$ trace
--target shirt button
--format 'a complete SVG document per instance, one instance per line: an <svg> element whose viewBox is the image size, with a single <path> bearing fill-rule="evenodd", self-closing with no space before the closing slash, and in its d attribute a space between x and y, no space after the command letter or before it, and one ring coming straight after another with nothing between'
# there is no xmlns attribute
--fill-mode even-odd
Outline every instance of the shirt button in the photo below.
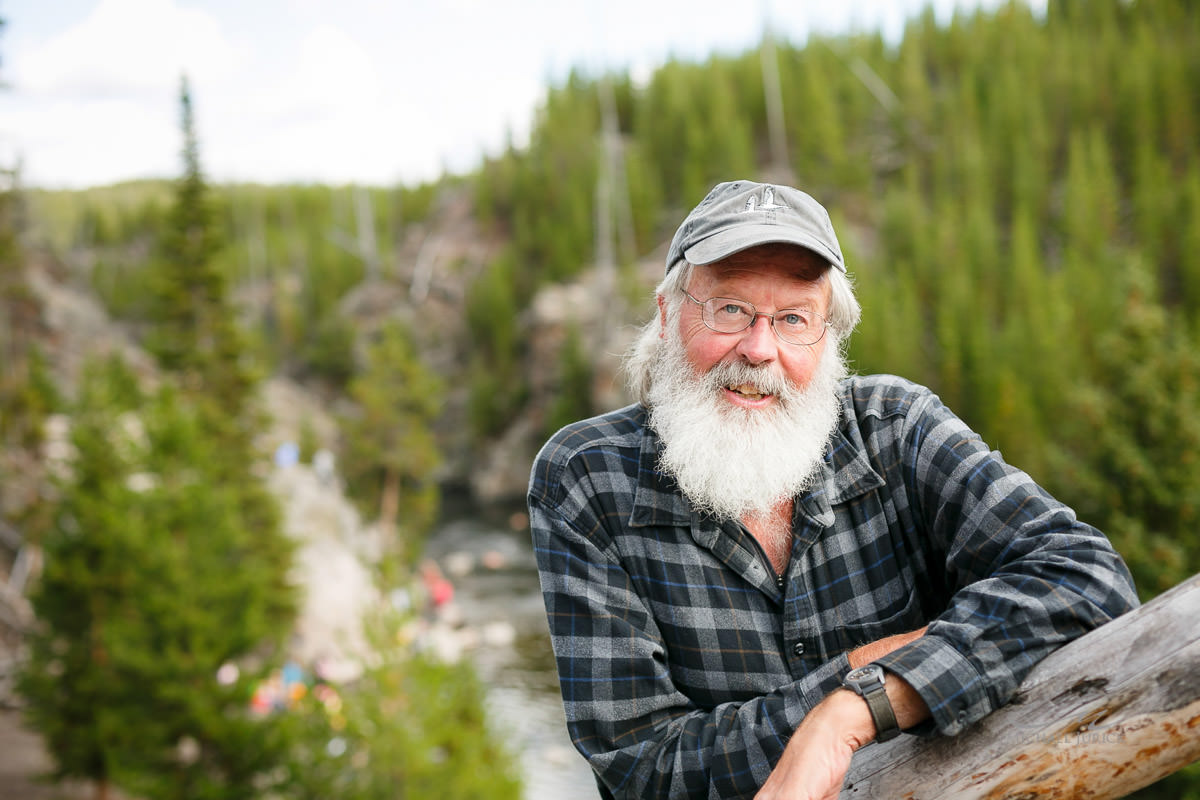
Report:
<svg viewBox="0 0 1200 800"><path fill-rule="evenodd" d="M794 655L798 656L802 656L805 651L805 646L803 642L798 642L793 646L793 651Z"/></svg>

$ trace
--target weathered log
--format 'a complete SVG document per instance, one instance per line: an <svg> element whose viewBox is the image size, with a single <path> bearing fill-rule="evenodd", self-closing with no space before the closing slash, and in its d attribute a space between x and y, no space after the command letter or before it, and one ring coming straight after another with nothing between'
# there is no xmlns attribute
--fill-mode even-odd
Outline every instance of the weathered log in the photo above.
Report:
<svg viewBox="0 0 1200 800"><path fill-rule="evenodd" d="M1020 686L1012 701L957 737L921 738L907 735L884 744L870 744L856 754L840 799L923 800L950 798L957 800L1032 800L1036 798L1088 798L1092 800L1121 797L1200 759L1200 578L1199 574L1136 610L1064 646L1039 663Z"/></svg>

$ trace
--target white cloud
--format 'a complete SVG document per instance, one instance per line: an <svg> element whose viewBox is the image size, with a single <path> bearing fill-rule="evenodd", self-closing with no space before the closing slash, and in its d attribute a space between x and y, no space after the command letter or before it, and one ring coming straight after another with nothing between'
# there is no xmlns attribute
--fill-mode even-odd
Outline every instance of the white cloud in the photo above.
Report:
<svg viewBox="0 0 1200 800"><path fill-rule="evenodd" d="M376 65L364 47L339 28L323 24L303 34L294 48L283 52L271 75L260 75L248 85L234 78L216 94L210 113L211 173L218 178L274 180L381 180L381 171L386 172L386 138L395 128L394 112Z"/></svg>
<svg viewBox="0 0 1200 800"><path fill-rule="evenodd" d="M519 142L525 137L533 109L545 90L537 72L515 68L513 61L473 52L468 45L445 46L423 29L402 27L403 16L390 19L391 47L369 49L364 41L331 24L321 24L298 35L292 48L278 52L270 74L257 73L251 83L232 79L214 95L216 105L199 109L202 129L211 121L212 137L202 137L202 151L211 176L220 179L347 181L378 183L400 181L409 183L436 178L444 168L466 170L477 165L482 151L498 152L510 127Z"/></svg>
<svg viewBox="0 0 1200 800"><path fill-rule="evenodd" d="M300 42L298 63L283 92L285 99L299 107L314 107L325 113L367 113L382 101L382 91L380 77L370 57L363 47L343 31L331 26L321 26L309 32Z"/></svg>
<svg viewBox="0 0 1200 800"><path fill-rule="evenodd" d="M203 10L179 5L172 0L102 0L86 18L15 61L13 82L17 89L52 97L90 99L138 95L177 85L180 75L186 71L195 82L210 82L235 70L235 53L225 39L215 18Z"/></svg>
<svg viewBox="0 0 1200 800"><path fill-rule="evenodd" d="M14 145L6 144L4 158L6 163L23 158L23 177L30 184L52 186L87 186L140 177L169 176L179 171L181 143L176 120L169 105L164 111L130 99L107 99L100 101L61 101L40 104L36 110L25 108L6 114L3 138L8 139L9 129L21 131L21 141ZM36 145L27 151L28 142Z"/></svg>
<svg viewBox="0 0 1200 800"><path fill-rule="evenodd" d="M180 168L181 137L178 125L178 89L181 75L188 74L195 98L201 86L211 86L238 70L239 57L210 13L170 0L100 0L82 20L41 41L20 40L9 61L11 89L3 98L6 108L0 141L6 160L22 160L24 181L35 185L84 186L142 177L175 175Z"/></svg>

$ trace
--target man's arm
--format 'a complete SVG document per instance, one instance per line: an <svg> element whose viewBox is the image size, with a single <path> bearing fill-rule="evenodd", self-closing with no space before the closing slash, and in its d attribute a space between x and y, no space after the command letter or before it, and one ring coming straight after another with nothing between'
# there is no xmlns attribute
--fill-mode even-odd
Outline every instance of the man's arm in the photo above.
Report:
<svg viewBox="0 0 1200 800"><path fill-rule="evenodd" d="M866 644L849 653L848 659L851 670L857 669L870 663L916 640L926 632L928 626L924 626L914 631L886 637L877 641ZM901 723L900 728L911 727Z"/></svg>
<svg viewBox="0 0 1200 800"><path fill-rule="evenodd" d="M1009 465L928 389L894 379L889 399L891 414L858 416L864 440L882 443L877 459L887 485L900 491L906 527L917 532L942 562L929 564L931 571L940 567L950 594L946 608L928 623L927 634L874 661L891 674L904 678L924 699L939 732L952 736L1007 702L1030 669L1053 650L1137 606L1137 598L1129 571L1104 534L1077 519L1072 509L1054 499L1027 474Z"/></svg>

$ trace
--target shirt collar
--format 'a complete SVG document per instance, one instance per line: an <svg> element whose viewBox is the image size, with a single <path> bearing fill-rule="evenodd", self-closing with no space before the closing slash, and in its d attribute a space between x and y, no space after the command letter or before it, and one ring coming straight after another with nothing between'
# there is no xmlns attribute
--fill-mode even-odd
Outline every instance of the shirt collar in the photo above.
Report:
<svg viewBox="0 0 1200 800"><path fill-rule="evenodd" d="M645 419L639 457L638 481L630 522L631 526L677 526L688 525L692 514L690 506L672 477L661 471L658 462L662 444L658 434L648 426L648 411L643 415Z"/></svg>
<svg viewBox="0 0 1200 800"><path fill-rule="evenodd" d="M845 416L847 411L844 406L842 422L832 436L819 470L819 475L811 488L800 497L796 513L809 517L812 522L821 527L830 527L834 520L832 506L845 503L854 498L884 485L884 480L871 466L857 426L848 425Z"/></svg>

